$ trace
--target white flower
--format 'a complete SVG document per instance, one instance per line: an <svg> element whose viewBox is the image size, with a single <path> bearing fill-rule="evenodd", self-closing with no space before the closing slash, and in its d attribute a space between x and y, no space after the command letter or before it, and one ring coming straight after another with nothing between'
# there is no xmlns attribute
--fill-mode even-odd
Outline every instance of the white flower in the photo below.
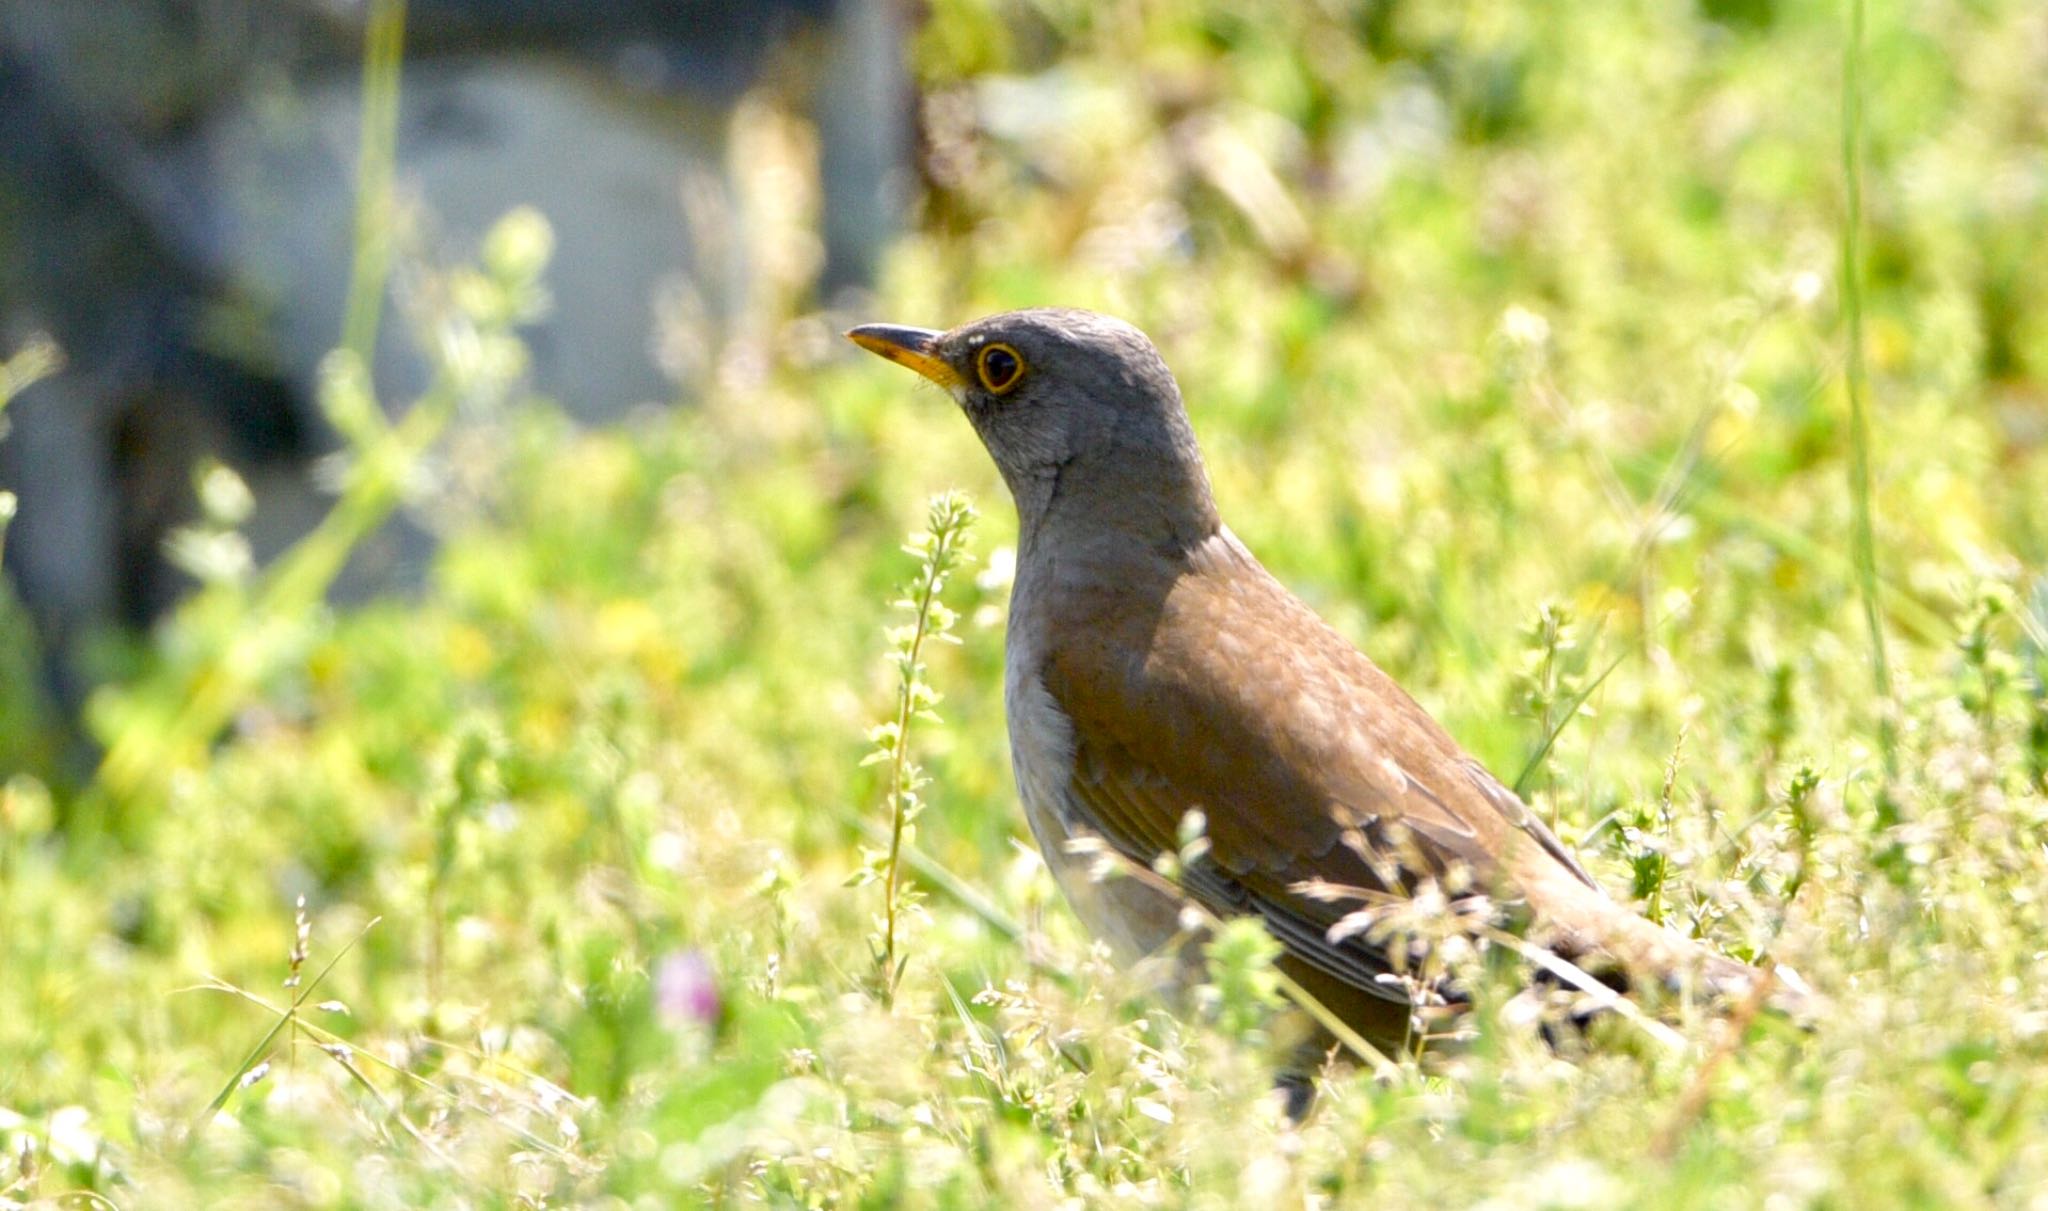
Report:
<svg viewBox="0 0 2048 1211"><path fill-rule="evenodd" d="M1548 321L1541 315L1518 304L1511 304L1503 314L1500 327L1503 336L1511 343L1519 347L1534 348L1548 343L1551 331Z"/></svg>

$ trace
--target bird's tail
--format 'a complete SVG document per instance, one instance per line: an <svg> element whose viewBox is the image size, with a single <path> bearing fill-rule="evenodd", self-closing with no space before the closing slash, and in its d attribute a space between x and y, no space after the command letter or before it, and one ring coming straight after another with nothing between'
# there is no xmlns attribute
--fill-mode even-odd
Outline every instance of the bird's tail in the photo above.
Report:
<svg viewBox="0 0 2048 1211"><path fill-rule="evenodd" d="M1819 997L1792 968L1781 965L1755 966L1718 953L1699 942L1649 920L1593 890L1575 884L1561 889L1536 914L1546 928L1545 943L1557 954L1599 975L1603 983L1631 988L1649 984L1728 1005L1737 1005L1759 996L1764 1006L1802 1021L1813 1019L1819 1007Z"/></svg>

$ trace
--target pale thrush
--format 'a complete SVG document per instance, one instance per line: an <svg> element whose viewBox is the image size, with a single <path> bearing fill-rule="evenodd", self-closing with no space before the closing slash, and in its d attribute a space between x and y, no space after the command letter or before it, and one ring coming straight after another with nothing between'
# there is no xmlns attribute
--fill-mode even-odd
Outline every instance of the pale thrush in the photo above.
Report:
<svg viewBox="0 0 2048 1211"><path fill-rule="evenodd" d="M1177 872L1179 890L1218 916L1257 915L1284 948L1278 966L1370 1041L1392 1043L1408 1034L1416 989L1384 931L1331 929L1363 904L1397 902L1429 885L1519 923L1562 957L1669 984L1697 983L1721 993L1747 987L1760 974L1648 920L1608 897L1558 837L1387 675L1281 585L1221 521L1177 384L1150 340L1128 323L1082 310L1039 309L997 315L944 332L889 325L858 326L847 335L862 347L916 371L952 393L997 464L1019 510L1020 536L1007 639L1005 697L1016 782L1033 835L1078 915L1126 956L1150 953L1180 934L1181 902L1154 878L1090 880L1069 839L1093 835L1142 870L1181 848L1183 819L1201 812L1209 851ZM1352 889L1348 897L1315 894L1318 885Z"/></svg>

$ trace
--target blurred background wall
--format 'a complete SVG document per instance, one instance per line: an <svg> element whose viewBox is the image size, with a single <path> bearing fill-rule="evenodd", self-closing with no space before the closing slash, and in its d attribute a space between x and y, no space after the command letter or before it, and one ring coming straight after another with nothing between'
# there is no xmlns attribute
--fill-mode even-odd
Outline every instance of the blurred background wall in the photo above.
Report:
<svg viewBox="0 0 2048 1211"><path fill-rule="evenodd" d="M193 467L211 457L237 469L257 495L250 536L260 562L311 526L323 505L311 467L334 443L313 403L319 362L340 340L354 244L355 174L367 5L318 0L0 0L0 348L46 332L65 350L67 368L17 399L0 453L0 482L22 498L5 553L8 572L39 633L55 697L75 708L92 682L80 645L92 633L144 624L176 598L183 580L160 553L165 535L194 511ZM751 280L727 152L734 109L757 90L811 118L824 197L814 287L821 300L866 283L907 197L911 105L894 5L884 0L413 0L408 7L395 166L406 238L377 337L374 376L387 407L411 401L424 386L424 362L406 328L419 309L405 266L464 260L487 225L517 205L535 205L552 223L561 252L548 279L555 306L530 334L533 387L587 423L615 419L639 405L688 399L691 331L715 330L745 309ZM340 591L353 595L418 573L428 541L403 520L358 552Z"/></svg>
<svg viewBox="0 0 2048 1211"><path fill-rule="evenodd" d="M588 422L694 396L713 342L764 361L786 328L826 345L817 308L870 278L881 245L903 223L887 295L907 320L1055 300L1097 305L1143 322L1222 417L1211 470L1265 491L1281 435L1306 432L1319 407L1357 409L1372 449L1395 449L1392 397L1413 396L1415 442L1509 408L1517 378L1488 361L1523 346L1569 361L1590 421L1541 431L1566 446L1591 432L1637 456L1694 440L1666 433L1744 374L1741 416L1777 436L1772 454L1749 462L1760 495L1829 468L1839 420L1813 351L1832 347L1840 224L1840 13L1770 0L1637 4L1597 16L1574 7L1369 0L1251 5L1225 0L1101 4L1086 0L618 0L411 0L396 167L404 235L374 366L381 399L404 407L422 373L408 336L433 267L471 264L482 226L518 203L546 213L561 246L546 276L556 306L530 337L534 388ZM235 466L260 497L247 532L263 562L326 507L312 470L333 441L311 399L319 359L339 341L350 249L365 3L333 0L0 0L0 351L46 330L66 349L69 369L13 403L0 476L24 497L7 546L8 581L30 605L66 706L93 680L78 639L150 619L182 586L161 555L163 535L194 508L193 467L211 454ZM2026 553L2048 542L2025 480L2048 436L2048 194L2042 92L2048 35L2039 4L1897 5L1872 37L1868 301L1873 371L1892 377L1891 441L1995 452L1999 475L1966 477ZM402 522L359 550L343 592L403 582L425 564L426 539ZM1331 561L1417 559L1407 531L1368 558L1331 539ZM1952 534L1970 531L1932 474L1914 480ZM1780 310L1807 318L1813 330L1726 336ZM1388 508L1407 499L1379 471L1317 470L1362 480ZM1464 442L1446 465L1467 478L1494 474Z"/></svg>

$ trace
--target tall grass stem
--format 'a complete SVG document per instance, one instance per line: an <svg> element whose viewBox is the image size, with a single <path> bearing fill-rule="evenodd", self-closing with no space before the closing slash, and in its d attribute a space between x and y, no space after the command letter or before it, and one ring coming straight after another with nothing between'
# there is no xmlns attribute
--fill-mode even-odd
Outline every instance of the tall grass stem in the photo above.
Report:
<svg viewBox="0 0 2048 1211"><path fill-rule="evenodd" d="M1853 520L1852 540L1854 568L1867 630L1873 681L1881 713L1880 734L1888 778L1897 775L1895 732L1890 712L1892 685L1882 623L1872 515L1871 433L1868 413L1862 289L1863 51L1865 27L1865 0L1847 0L1849 30L1844 60L1841 144L1846 206L1841 239L1841 294L1847 345L1846 380L1850 425L1850 490Z"/></svg>
<svg viewBox="0 0 2048 1211"><path fill-rule="evenodd" d="M392 261L392 192L406 9L406 0L372 0L367 23L358 155L358 177L354 219L354 252L344 314L342 345L366 365L374 364L374 347L381 318L381 304Z"/></svg>

